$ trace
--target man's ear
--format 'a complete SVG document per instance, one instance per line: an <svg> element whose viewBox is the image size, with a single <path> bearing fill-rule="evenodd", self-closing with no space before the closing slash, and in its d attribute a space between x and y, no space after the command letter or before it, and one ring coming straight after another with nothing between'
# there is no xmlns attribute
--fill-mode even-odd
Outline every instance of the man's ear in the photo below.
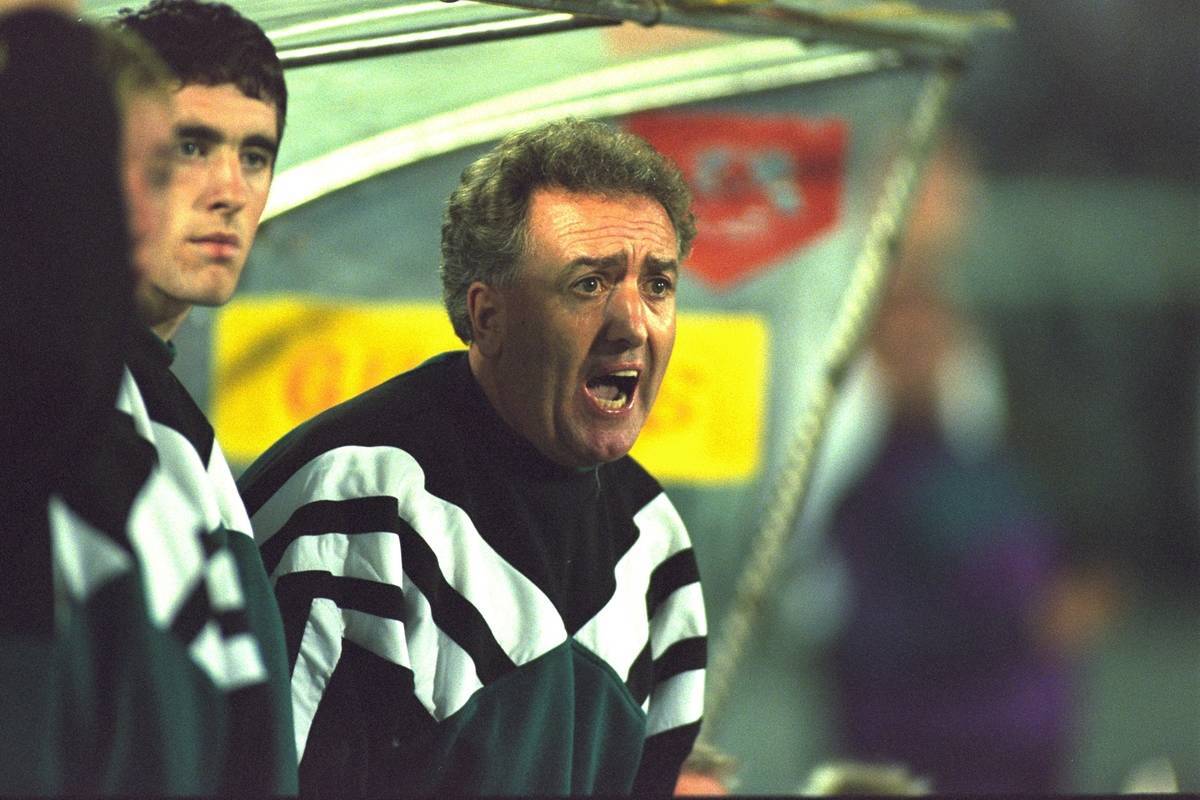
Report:
<svg viewBox="0 0 1200 800"><path fill-rule="evenodd" d="M467 291L467 309L472 329L472 341L484 356L490 358L498 356L502 348L505 318L503 293L490 285L477 281L471 284Z"/></svg>

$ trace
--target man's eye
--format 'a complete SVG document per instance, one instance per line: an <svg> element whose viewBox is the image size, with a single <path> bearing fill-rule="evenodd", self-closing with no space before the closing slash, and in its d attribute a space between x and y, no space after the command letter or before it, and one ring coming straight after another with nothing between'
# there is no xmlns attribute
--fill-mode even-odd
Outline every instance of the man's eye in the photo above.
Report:
<svg viewBox="0 0 1200 800"><path fill-rule="evenodd" d="M199 143L194 141L184 140L179 142L178 151L182 156L189 158L197 157L203 155L203 151Z"/></svg>
<svg viewBox="0 0 1200 800"><path fill-rule="evenodd" d="M600 290L601 286L600 279L594 276L589 276L578 281L575 285L576 289L587 294L592 294Z"/></svg>
<svg viewBox="0 0 1200 800"><path fill-rule="evenodd" d="M647 282L647 286L650 293L655 296L664 296L669 294L672 288L672 284L668 279L660 277L652 278Z"/></svg>
<svg viewBox="0 0 1200 800"><path fill-rule="evenodd" d="M260 170L270 167L271 163L270 157L260 152L254 151L242 153L243 165L250 169Z"/></svg>

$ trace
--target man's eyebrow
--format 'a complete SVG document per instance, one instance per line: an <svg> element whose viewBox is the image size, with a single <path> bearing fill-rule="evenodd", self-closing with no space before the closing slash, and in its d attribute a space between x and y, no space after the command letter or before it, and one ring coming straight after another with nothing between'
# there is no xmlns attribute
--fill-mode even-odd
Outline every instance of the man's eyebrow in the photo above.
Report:
<svg viewBox="0 0 1200 800"><path fill-rule="evenodd" d="M679 270L679 262L675 259L660 259L653 256L647 256L645 263L648 268L653 271L665 273L678 274Z"/></svg>
<svg viewBox="0 0 1200 800"><path fill-rule="evenodd" d="M242 146L258 148L270 152L272 156L276 156L278 149L278 140L261 134L253 134L246 137L242 142Z"/></svg>
<svg viewBox="0 0 1200 800"><path fill-rule="evenodd" d="M566 263L562 269L563 273L569 273L581 267L597 269L610 269L625 266L626 256L623 252L601 257L589 256L580 256ZM679 262L675 259L662 259L647 255L644 264L647 271L677 275L679 271Z"/></svg>
<svg viewBox="0 0 1200 800"><path fill-rule="evenodd" d="M564 265L563 271L568 272L580 267L584 267L606 269L623 266L626 260L625 253L618 253L612 255L599 257L591 256L581 256L571 260Z"/></svg>
<svg viewBox="0 0 1200 800"><path fill-rule="evenodd" d="M177 138L197 141L211 145L218 145L227 141L226 135L221 131L211 126L201 123L183 122L175 126L175 134ZM273 156L277 154L278 148L278 143L276 139L264 134L255 133L249 135L241 141L240 146L259 148L270 152Z"/></svg>
<svg viewBox="0 0 1200 800"><path fill-rule="evenodd" d="M196 140L208 144L219 144L225 141L225 136L218 130L205 124L184 122L176 125L174 131L177 138L182 139Z"/></svg>

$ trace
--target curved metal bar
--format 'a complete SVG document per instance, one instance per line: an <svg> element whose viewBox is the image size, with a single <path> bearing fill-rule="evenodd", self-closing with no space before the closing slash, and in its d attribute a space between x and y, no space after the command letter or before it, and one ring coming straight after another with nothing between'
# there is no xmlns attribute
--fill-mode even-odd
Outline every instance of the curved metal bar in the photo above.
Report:
<svg viewBox="0 0 1200 800"><path fill-rule="evenodd" d="M908 122L904 148L890 168L823 355L822 364L784 466L773 487L763 521L750 543L748 562L739 579L732 608L724 620L709 663L704 722L699 739L708 745L726 707L733 679L782 560L785 547L795 534L796 522L805 500L817 452L828 424L830 413L848 368L876 316L894 251L911 208L920 170L928 156L943 118L951 88L961 71L956 64L946 62L928 80Z"/></svg>
<svg viewBox="0 0 1200 800"><path fill-rule="evenodd" d="M937 25L920 24L902 19L831 13L821 14L789 7L781 2L734 8L704 8L697 5L677 5L655 0L488 0L498 5L586 15L633 22L648 26L660 24L713 30L742 35L767 36L790 36L807 43L820 41L864 48L889 48L897 50L912 58L940 63L948 59L960 60L964 57L975 27L1003 25L1007 19L1000 15L981 15L976 21Z"/></svg>
<svg viewBox="0 0 1200 800"><path fill-rule="evenodd" d="M279 48L278 55L283 68L295 68L468 44L619 24L619 21L576 16L565 13L553 13L403 33L304 46Z"/></svg>

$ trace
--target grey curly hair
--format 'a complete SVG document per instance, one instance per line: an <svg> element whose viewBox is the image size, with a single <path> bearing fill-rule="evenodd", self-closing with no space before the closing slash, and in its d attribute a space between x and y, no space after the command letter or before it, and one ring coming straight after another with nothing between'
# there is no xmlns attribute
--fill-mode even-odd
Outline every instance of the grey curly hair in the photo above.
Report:
<svg viewBox="0 0 1200 800"><path fill-rule="evenodd" d="M527 216L530 199L537 189L551 187L573 192L614 197L632 195L651 197L662 205L675 229L681 259L687 256L696 233L691 194L678 168L639 137L600 122L567 119L508 135L494 149L464 169L459 185L449 197L442 228L440 273L443 287L443 299L455 332L465 344L472 341L472 329L467 307L467 289L475 280L497 287L511 285L516 276L517 266L525 246Z"/></svg>

